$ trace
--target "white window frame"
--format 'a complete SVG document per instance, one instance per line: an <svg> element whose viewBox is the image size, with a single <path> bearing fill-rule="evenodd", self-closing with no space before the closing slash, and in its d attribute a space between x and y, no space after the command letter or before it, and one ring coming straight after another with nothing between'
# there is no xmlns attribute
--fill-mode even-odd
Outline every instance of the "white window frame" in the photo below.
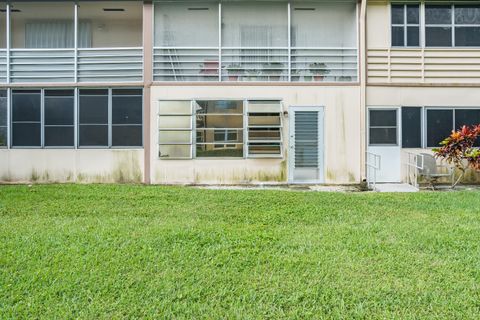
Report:
<svg viewBox="0 0 480 320"><path fill-rule="evenodd" d="M422 31L422 3L418 2L419 3L404 3L406 2L400 3L394 2L390 4L390 43L391 47L396 48L418 48L422 47L422 38L423 40ZM418 24L408 23L407 16L407 5L418 5L419 13L419 20ZM408 40L407 33L408 27L419 27L419 44L415 46L408 46ZM402 24L394 24L392 17L392 5L403 5L404 23ZM403 32L404 44L403 46L393 45L392 40L393 33L392 32L393 27L403 27Z"/></svg>
<svg viewBox="0 0 480 320"><path fill-rule="evenodd" d="M393 107L369 107L367 111L368 122L367 139L367 143L369 147L401 147L401 112L399 107L391 106ZM370 144L370 128L396 128L396 144ZM395 111L396 117L396 126L376 126L372 127L370 124L371 122L370 111Z"/></svg>

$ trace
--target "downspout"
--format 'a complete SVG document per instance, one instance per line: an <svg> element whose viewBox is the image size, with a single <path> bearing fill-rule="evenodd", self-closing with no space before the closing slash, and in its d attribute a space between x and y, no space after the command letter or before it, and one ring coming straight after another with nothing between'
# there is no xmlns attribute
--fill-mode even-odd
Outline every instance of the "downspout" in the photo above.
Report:
<svg viewBox="0 0 480 320"><path fill-rule="evenodd" d="M361 1L359 23L359 59L360 93L360 164L361 182L366 178L366 153L367 149L366 136L366 122L367 96L367 61L366 57L367 53L366 38L366 20L367 0L358 0Z"/></svg>
<svg viewBox="0 0 480 320"><path fill-rule="evenodd" d="M153 6L152 1L144 1L143 6L143 88L143 124L144 122L143 131L144 161L144 174L143 181L146 185L151 183L151 150L152 146L151 139L151 125L152 121L151 116L151 88L153 80Z"/></svg>

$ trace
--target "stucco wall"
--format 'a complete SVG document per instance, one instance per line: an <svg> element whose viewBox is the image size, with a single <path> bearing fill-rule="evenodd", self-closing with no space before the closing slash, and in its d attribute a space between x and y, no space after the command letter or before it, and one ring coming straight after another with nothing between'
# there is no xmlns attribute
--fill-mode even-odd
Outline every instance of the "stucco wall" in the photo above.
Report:
<svg viewBox="0 0 480 320"><path fill-rule="evenodd" d="M144 150L97 150L91 149L87 150L35 149L0 149L0 183L49 182L110 183L117 182L141 183L143 178Z"/></svg>
<svg viewBox="0 0 480 320"><path fill-rule="evenodd" d="M152 145L151 156L151 171L152 183L160 184L171 183L218 183L229 184L266 182L271 183L287 183L288 171L288 115L283 117L284 129L284 145L285 155L283 159L204 159L182 160L158 160L158 151L157 100L208 99L283 99L284 108L287 112L289 106L325 106L325 183L330 184L337 184L356 183L360 182L360 110L359 87L335 86L159 86L152 87L152 99L151 136Z"/></svg>

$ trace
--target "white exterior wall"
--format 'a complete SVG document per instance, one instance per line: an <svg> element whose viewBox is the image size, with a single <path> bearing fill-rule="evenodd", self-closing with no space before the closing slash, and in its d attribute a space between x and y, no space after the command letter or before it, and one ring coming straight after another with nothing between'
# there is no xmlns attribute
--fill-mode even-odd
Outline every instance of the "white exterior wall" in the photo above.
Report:
<svg viewBox="0 0 480 320"><path fill-rule="evenodd" d="M0 183L50 182L106 183L121 182L141 183L143 178L144 154L143 150L85 149L76 150L70 149L0 149Z"/></svg>
<svg viewBox="0 0 480 320"><path fill-rule="evenodd" d="M255 85L233 86L193 86L183 85L161 86L152 86L151 148L151 171L152 183L159 184L206 184L210 183L223 184L263 183L286 183L288 175L288 115L283 117L284 131L284 146L285 154L283 159L203 159L181 160L158 160L158 130L157 119L158 109L157 100L214 99L282 99L285 112L289 106L323 106L325 110L325 183L330 184L360 183L360 114L360 90L358 86L259 86Z"/></svg>

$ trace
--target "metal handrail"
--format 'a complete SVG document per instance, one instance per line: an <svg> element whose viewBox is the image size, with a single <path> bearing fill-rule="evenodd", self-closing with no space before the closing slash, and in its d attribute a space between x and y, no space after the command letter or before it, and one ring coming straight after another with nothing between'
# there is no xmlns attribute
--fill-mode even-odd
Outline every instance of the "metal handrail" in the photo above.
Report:
<svg viewBox="0 0 480 320"><path fill-rule="evenodd" d="M366 176L367 182L367 187L372 190L375 190L376 188L377 170L378 172L381 168L381 156L377 154L370 152L366 151L366 162L367 172ZM371 173L371 169L373 173L373 180L371 174ZM373 159L373 163L369 162Z"/></svg>
<svg viewBox="0 0 480 320"><path fill-rule="evenodd" d="M407 156L407 160L405 163L407 171L407 183L418 189L419 187L418 180L419 170L423 170L424 168L424 156L421 154L419 154L407 151L404 151ZM413 175L413 179L411 179L412 177L412 173Z"/></svg>

